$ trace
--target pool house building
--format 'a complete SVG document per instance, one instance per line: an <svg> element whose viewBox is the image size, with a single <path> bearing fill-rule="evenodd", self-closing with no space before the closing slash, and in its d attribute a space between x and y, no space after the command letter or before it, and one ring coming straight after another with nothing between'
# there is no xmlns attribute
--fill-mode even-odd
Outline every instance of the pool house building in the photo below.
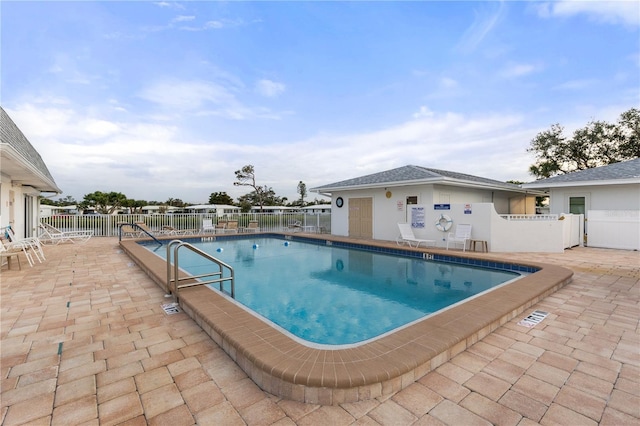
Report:
<svg viewBox="0 0 640 426"><path fill-rule="evenodd" d="M436 241L436 247L445 248L448 233L454 231L457 224L470 224L472 228L472 239L484 242L490 251L523 252L562 252L564 248L580 244L580 218L566 215L536 215L535 197L546 195L542 191L473 175L412 165L402 167L345 180L313 188L310 190L331 197L332 201L331 228L332 234L349 237L394 241L398 236L398 223L410 223L416 238ZM441 230L436 225L443 217L451 225Z"/></svg>

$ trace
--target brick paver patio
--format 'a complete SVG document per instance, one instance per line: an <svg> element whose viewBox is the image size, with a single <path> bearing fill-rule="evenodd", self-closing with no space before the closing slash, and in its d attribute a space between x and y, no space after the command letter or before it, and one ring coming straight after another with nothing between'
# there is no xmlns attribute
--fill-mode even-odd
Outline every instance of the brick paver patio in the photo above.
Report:
<svg viewBox="0 0 640 426"><path fill-rule="evenodd" d="M0 401L2 425L193 425L348 425L352 424L411 425L443 424L458 425L527 425L538 424L589 425L640 425L640 254L636 252L576 247L561 254L488 254L495 258L526 259L566 266L575 272L573 282L525 312L541 309L551 314L533 328L522 327L517 317L405 389L387 397L336 406L321 406L284 400L265 393L184 313L167 315L160 306L167 301L163 293L119 248L116 238L94 238L84 245L67 244L45 248L46 261L31 268L23 261L21 271L1 269L0 354L1 388Z"/></svg>

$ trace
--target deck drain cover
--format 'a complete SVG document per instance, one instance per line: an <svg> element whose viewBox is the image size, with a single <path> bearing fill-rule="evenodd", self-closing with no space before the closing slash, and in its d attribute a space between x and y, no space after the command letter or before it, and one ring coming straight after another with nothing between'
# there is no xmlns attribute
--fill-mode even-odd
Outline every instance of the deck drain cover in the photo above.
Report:
<svg viewBox="0 0 640 426"><path fill-rule="evenodd" d="M541 322L545 318L550 314L547 312L537 310L534 311L525 318L521 320L518 324L529 328L533 327Z"/></svg>
<svg viewBox="0 0 640 426"><path fill-rule="evenodd" d="M178 313L180 313L180 308L178 304L179 303L172 303L168 304L163 304L162 307L163 311L164 309L165 314L170 315Z"/></svg>

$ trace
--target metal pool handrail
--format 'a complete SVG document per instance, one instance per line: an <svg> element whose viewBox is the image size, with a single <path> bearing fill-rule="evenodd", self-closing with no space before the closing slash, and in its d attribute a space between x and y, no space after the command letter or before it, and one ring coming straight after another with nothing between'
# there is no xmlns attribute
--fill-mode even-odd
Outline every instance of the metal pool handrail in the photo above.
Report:
<svg viewBox="0 0 640 426"><path fill-rule="evenodd" d="M167 246L167 285L171 293L175 294L177 298L178 292L181 288L191 287L201 285L219 283L219 291L223 292L223 282L230 281L231 285L230 297L235 298L235 283L233 267L188 243L180 240L172 240ZM179 261L178 250L184 247L217 265L218 271L192 276L179 277ZM171 271L171 249L173 246L173 278ZM206 277L217 277L206 281L197 280ZM225 278L223 274L224 270L228 270L230 275ZM186 283L182 284L179 283L186 281Z"/></svg>
<svg viewBox="0 0 640 426"><path fill-rule="evenodd" d="M157 243L161 246L162 242L159 240L147 230L142 227L136 223L129 223L123 222L118 224L119 233L119 241L122 241L122 230L123 226L130 226L133 228L131 229L136 229L144 233L154 240Z"/></svg>

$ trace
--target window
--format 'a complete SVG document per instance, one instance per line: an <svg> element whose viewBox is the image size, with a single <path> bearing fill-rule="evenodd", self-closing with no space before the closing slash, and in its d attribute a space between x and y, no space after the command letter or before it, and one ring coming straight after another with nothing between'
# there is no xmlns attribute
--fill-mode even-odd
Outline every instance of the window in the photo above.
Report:
<svg viewBox="0 0 640 426"><path fill-rule="evenodd" d="M585 214L585 197L569 197L569 213L574 214Z"/></svg>

